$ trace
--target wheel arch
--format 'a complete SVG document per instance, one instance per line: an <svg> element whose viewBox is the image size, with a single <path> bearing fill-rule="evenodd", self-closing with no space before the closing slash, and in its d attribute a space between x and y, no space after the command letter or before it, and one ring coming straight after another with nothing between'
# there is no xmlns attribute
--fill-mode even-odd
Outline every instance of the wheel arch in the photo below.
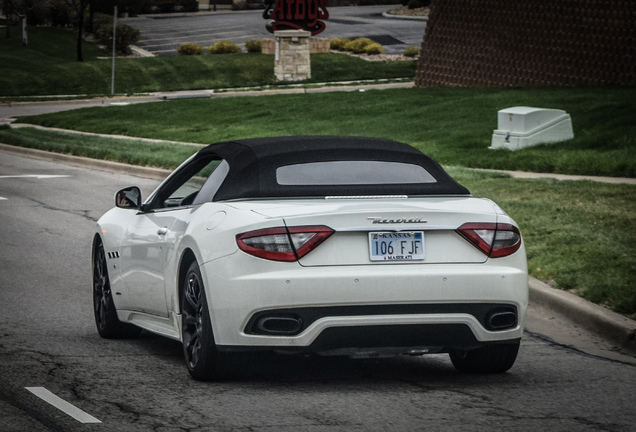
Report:
<svg viewBox="0 0 636 432"><path fill-rule="evenodd" d="M196 256L193 250L187 247L182 253L178 269L177 281L178 289L177 296L178 310L180 314L182 310L181 307L181 300L184 287L184 282L185 276L191 264L197 260Z"/></svg>
<svg viewBox="0 0 636 432"><path fill-rule="evenodd" d="M199 268L208 307L208 312L214 340L217 338L214 312L211 306L212 298L212 293L208 277L206 275L205 270L201 265L201 261L195 250L188 247L183 250L178 268L177 303L178 313L182 315L182 295L185 288L185 277L189 268L193 262L197 262Z"/></svg>
<svg viewBox="0 0 636 432"><path fill-rule="evenodd" d="M101 243L103 246L103 240L100 235L100 234L96 233L93 237L91 251L91 266L94 266L95 254L99 244Z"/></svg>

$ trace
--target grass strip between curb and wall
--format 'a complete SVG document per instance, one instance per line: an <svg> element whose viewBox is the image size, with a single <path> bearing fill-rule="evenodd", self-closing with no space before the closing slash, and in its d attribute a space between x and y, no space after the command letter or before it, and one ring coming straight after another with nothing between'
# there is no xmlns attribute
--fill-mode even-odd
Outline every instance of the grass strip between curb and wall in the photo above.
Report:
<svg viewBox="0 0 636 432"><path fill-rule="evenodd" d="M21 118L19 122L90 132L206 144L230 139L266 136L313 135L358 135L392 139L409 143L443 164L482 168L597 176L636 177L636 122L632 121L636 108L636 88L477 89L473 88L405 88L401 89L343 92L181 100L123 106L99 107ZM562 109L571 114L575 138L569 141L533 147L513 152L503 149L489 150L493 130L497 128L497 111L512 106L530 106Z"/></svg>

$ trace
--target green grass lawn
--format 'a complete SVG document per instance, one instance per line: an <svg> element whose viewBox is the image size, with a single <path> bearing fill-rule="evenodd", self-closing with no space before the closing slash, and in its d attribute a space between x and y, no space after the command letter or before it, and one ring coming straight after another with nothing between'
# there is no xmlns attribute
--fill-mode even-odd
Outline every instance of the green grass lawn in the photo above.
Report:
<svg viewBox="0 0 636 432"><path fill-rule="evenodd" d="M0 142L6 144L37 149L59 153L112 161L134 165L170 169L174 169L186 159L197 151L199 147L187 145L177 145L169 143L152 142L132 139L128 140L107 137L91 136L69 133L44 131L33 128L10 129L6 126L0 126Z"/></svg>
<svg viewBox="0 0 636 432"><path fill-rule="evenodd" d="M551 179L531 180L514 179L490 173L477 172L461 168L449 168L451 175L470 190L473 195L492 199L514 218L520 226L527 249L529 273L540 280L552 282L562 289L570 289L590 301L608 306L614 310L636 318L636 246L636 214L636 186L607 184L585 181L560 181Z"/></svg>
<svg viewBox="0 0 636 432"><path fill-rule="evenodd" d="M76 39L70 30L56 28L30 27L29 32L29 46L23 47L16 27L10 39L4 39L0 45L0 97L9 100L24 96L61 95L107 95L111 93L111 71L112 65L109 52L101 50L93 43L84 43L85 62L76 62ZM274 76L274 55L244 53L233 55L212 55L144 58L122 58L116 60L115 92L121 94L200 89L212 89L272 85L276 84ZM388 62L370 62L342 54L315 54L311 56L313 78L306 83L395 78L414 78L416 64L412 61Z"/></svg>
<svg viewBox="0 0 636 432"><path fill-rule="evenodd" d="M285 135L358 135L388 138L409 143L444 164L468 167L626 177L636 177L636 123L632 120L636 107L636 88L561 88L535 89L413 88L377 91L186 100L106 108L102 107L22 118L18 121L47 126L93 132L199 143L207 143L236 138ZM497 111L507 107L523 105L564 109L572 116L575 138L566 142L530 148L515 152L489 149L492 133L497 126Z"/></svg>

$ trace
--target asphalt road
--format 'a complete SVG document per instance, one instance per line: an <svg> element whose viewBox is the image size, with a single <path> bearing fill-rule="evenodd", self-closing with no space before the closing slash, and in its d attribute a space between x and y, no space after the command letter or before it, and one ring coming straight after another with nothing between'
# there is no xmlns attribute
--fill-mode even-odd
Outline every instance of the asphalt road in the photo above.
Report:
<svg viewBox="0 0 636 432"><path fill-rule="evenodd" d="M273 38L272 34L267 31L265 27L267 21L262 18L262 10L253 10L240 12L224 11L209 13L150 15L120 20L140 30L141 38L136 45L155 55L177 55L176 49L182 44L187 42L199 44L206 48L220 40L230 40L243 47L246 40L254 39ZM346 37L350 38L367 37L382 44L387 54L401 54L407 46L421 46L426 25L426 21L388 18L382 16L391 6L375 6L336 7L328 8L330 17L326 22L327 27L324 32L315 37L324 38Z"/></svg>
<svg viewBox="0 0 636 432"><path fill-rule="evenodd" d="M136 183L147 195L158 181L14 156L0 151L0 431L102 431L255 430L264 431L485 430L522 430L633 431L636 420L635 404L636 366L585 354L526 333L518 361L509 373L493 376L469 376L456 373L446 355L375 360L265 356L254 356L253 367L238 380L219 383L201 383L191 380L184 367L179 343L146 334L138 339L113 341L100 339L94 327L91 300L90 245L95 220L112 205L115 190ZM68 406L62 411L33 393L49 398L48 391L82 411L73 417Z"/></svg>

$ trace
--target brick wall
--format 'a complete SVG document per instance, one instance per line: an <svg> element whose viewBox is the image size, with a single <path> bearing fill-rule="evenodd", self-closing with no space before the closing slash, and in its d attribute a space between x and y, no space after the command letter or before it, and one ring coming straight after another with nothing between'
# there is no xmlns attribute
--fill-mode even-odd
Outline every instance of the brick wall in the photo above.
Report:
<svg viewBox="0 0 636 432"><path fill-rule="evenodd" d="M537 86L560 85L636 85L636 0L433 0L424 38L415 81L416 86Z"/></svg>

